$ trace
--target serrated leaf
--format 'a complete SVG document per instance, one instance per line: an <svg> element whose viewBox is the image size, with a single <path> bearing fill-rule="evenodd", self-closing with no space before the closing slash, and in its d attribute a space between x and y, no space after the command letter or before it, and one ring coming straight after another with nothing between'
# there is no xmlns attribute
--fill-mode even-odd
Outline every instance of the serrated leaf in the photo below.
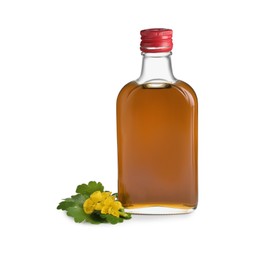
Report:
<svg viewBox="0 0 280 260"><path fill-rule="evenodd" d="M84 195L80 194L76 194L76 195L71 196L71 199L77 204L75 205L82 206L84 202L88 197Z"/></svg>
<svg viewBox="0 0 280 260"><path fill-rule="evenodd" d="M99 191L103 192L104 188L102 184L99 181L98 183L94 181L94 182L92 181L87 184L82 184L77 187L76 192L83 195L87 195L90 196L93 192L98 191Z"/></svg>
<svg viewBox="0 0 280 260"><path fill-rule="evenodd" d="M72 198L67 198L63 200L65 201L60 202L58 206L57 205L57 209L66 210L68 209L66 208L77 206L82 206L84 202L87 198L87 197L81 194L77 194L72 196L70 197Z"/></svg>
<svg viewBox="0 0 280 260"><path fill-rule="evenodd" d="M57 205L57 209L66 210L67 210L67 208L75 206L75 203L73 201L69 201L65 200L65 201L60 202L58 206Z"/></svg>
<svg viewBox="0 0 280 260"><path fill-rule="evenodd" d="M96 220L89 215L84 212L83 208L82 208L78 206L74 206L76 207L71 207L67 209L67 215L73 217L75 222L78 223L84 222L85 221L94 224L98 224L101 222Z"/></svg>

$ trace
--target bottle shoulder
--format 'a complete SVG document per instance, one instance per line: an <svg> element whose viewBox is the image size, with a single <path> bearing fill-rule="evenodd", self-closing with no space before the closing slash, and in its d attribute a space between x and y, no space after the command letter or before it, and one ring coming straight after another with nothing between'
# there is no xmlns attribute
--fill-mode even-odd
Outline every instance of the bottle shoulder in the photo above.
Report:
<svg viewBox="0 0 280 260"><path fill-rule="evenodd" d="M119 95L123 93L124 92L126 92L139 86L141 86L135 81L131 81L129 82L123 86L119 92Z"/></svg>
<svg viewBox="0 0 280 260"><path fill-rule="evenodd" d="M139 87L139 83L138 85L136 81L130 81L132 82L128 82L126 85L125 84L119 92L117 99L117 101L118 101L123 98L125 98L135 89Z"/></svg>
<svg viewBox="0 0 280 260"><path fill-rule="evenodd" d="M132 97L136 98L140 96L145 97L152 95L156 98L160 95L166 95L166 97L170 96L170 97L175 95L179 97L183 98L188 102L194 105L197 104L197 98L196 94L194 90L190 85L183 81L179 80L173 83L161 83L153 84L155 83L147 84L139 84L135 81L132 81L126 84L120 91L117 100L119 102L123 100L131 99ZM159 85L156 88L155 85Z"/></svg>
<svg viewBox="0 0 280 260"><path fill-rule="evenodd" d="M195 90L187 83L181 80L177 80L174 84L175 85L181 89L188 92L195 100L197 103L197 96Z"/></svg>

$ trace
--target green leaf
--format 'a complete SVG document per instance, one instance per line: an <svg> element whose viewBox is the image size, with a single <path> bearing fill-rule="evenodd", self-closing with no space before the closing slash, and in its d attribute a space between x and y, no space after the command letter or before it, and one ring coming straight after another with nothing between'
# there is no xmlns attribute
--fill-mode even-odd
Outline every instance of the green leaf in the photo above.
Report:
<svg viewBox="0 0 280 260"><path fill-rule="evenodd" d="M71 201L68 201L67 199L64 201L60 202L58 206L57 205L57 209L66 210L68 209L66 208L72 207L76 204L75 203Z"/></svg>
<svg viewBox="0 0 280 260"><path fill-rule="evenodd" d="M112 216L114 215L106 214L101 214L100 216L105 219L106 219L106 221L112 224L122 223L123 222L123 218Z"/></svg>
<svg viewBox="0 0 280 260"><path fill-rule="evenodd" d="M113 193L112 196L115 196L118 200L118 193Z"/></svg>
<svg viewBox="0 0 280 260"><path fill-rule="evenodd" d="M98 183L94 181L94 182L92 181L87 184L82 184L77 187L76 192L83 195L87 195L90 196L93 192L98 191L99 191L103 192L104 188L102 184L99 181Z"/></svg>
<svg viewBox="0 0 280 260"><path fill-rule="evenodd" d="M78 223L84 222L84 221L88 222L92 224L98 224L101 222L97 220L96 220L92 217L84 212L83 208L79 207L80 206L77 206L73 207L69 207L67 210L67 215L73 217L75 222Z"/></svg>
<svg viewBox="0 0 280 260"><path fill-rule="evenodd" d="M76 195L71 196L71 198L67 198L63 200L65 201L60 202L58 206L57 205L57 209L66 210L70 207L78 206L82 206L84 202L87 198L86 196L80 194L76 194Z"/></svg>
<svg viewBox="0 0 280 260"><path fill-rule="evenodd" d="M101 217L100 212L101 211L95 211L95 212L90 215L90 216L92 219L101 223L106 223L107 222L106 219Z"/></svg>

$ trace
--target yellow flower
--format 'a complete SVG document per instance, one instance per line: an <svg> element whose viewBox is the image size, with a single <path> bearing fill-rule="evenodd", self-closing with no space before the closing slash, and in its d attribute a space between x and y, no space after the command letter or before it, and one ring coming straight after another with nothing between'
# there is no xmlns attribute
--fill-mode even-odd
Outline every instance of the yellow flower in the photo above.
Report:
<svg viewBox="0 0 280 260"><path fill-rule="evenodd" d="M100 202L102 199L102 193L100 191L96 191L94 192L90 195L90 199L95 203Z"/></svg>
<svg viewBox="0 0 280 260"><path fill-rule="evenodd" d="M115 196L111 196L111 192L103 192L97 191L93 193L92 193L88 199L84 202L83 207L84 210L86 214L90 214L94 212L94 210L102 211L100 212L103 214L110 214L119 218L120 214L119 210L123 208L121 202L115 200Z"/></svg>
<svg viewBox="0 0 280 260"><path fill-rule="evenodd" d="M113 196L109 196L104 202L104 206L101 211L102 214L110 214L114 216L119 217L120 213L119 211L122 207L122 205L119 201L115 201L115 197Z"/></svg>
<svg viewBox="0 0 280 260"><path fill-rule="evenodd" d="M102 200L104 200L109 197L112 193L113 192L102 192Z"/></svg>
<svg viewBox="0 0 280 260"><path fill-rule="evenodd" d="M94 202L90 199L88 199L84 202L83 207L83 208L86 214L91 214L94 210L95 206Z"/></svg>
<svg viewBox="0 0 280 260"><path fill-rule="evenodd" d="M107 197L104 201L104 205L107 206L111 205L115 200L115 197L114 196L111 196Z"/></svg>
<svg viewBox="0 0 280 260"><path fill-rule="evenodd" d="M122 207L122 205L119 201L115 201L112 205L111 203L111 207L108 212L108 213L114 216L119 217L120 213L119 211Z"/></svg>
<svg viewBox="0 0 280 260"><path fill-rule="evenodd" d="M102 210L103 205L100 201L99 203L96 203L94 209L97 210Z"/></svg>
<svg viewBox="0 0 280 260"><path fill-rule="evenodd" d="M104 200L105 201L109 196L110 198L111 192L107 192L95 191L90 196L90 198L89 198L84 202L83 207L86 214L90 214L94 212L94 210L102 210Z"/></svg>

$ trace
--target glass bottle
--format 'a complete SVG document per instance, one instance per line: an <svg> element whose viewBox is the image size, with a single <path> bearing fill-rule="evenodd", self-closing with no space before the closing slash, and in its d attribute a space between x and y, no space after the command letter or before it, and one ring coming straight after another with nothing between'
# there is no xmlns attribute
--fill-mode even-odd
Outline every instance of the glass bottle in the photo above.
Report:
<svg viewBox="0 0 280 260"><path fill-rule="evenodd" d="M197 159L198 139L198 104L195 92L188 84L175 78L172 72L171 62L172 38L172 30L158 28L154 29L141 30L141 49L143 57L142 70L140 77L124 86L117 97L117 130L118 152L118 196L127 211L136 214L173 214L190 213L197 207L198 193Z"/></svg>

